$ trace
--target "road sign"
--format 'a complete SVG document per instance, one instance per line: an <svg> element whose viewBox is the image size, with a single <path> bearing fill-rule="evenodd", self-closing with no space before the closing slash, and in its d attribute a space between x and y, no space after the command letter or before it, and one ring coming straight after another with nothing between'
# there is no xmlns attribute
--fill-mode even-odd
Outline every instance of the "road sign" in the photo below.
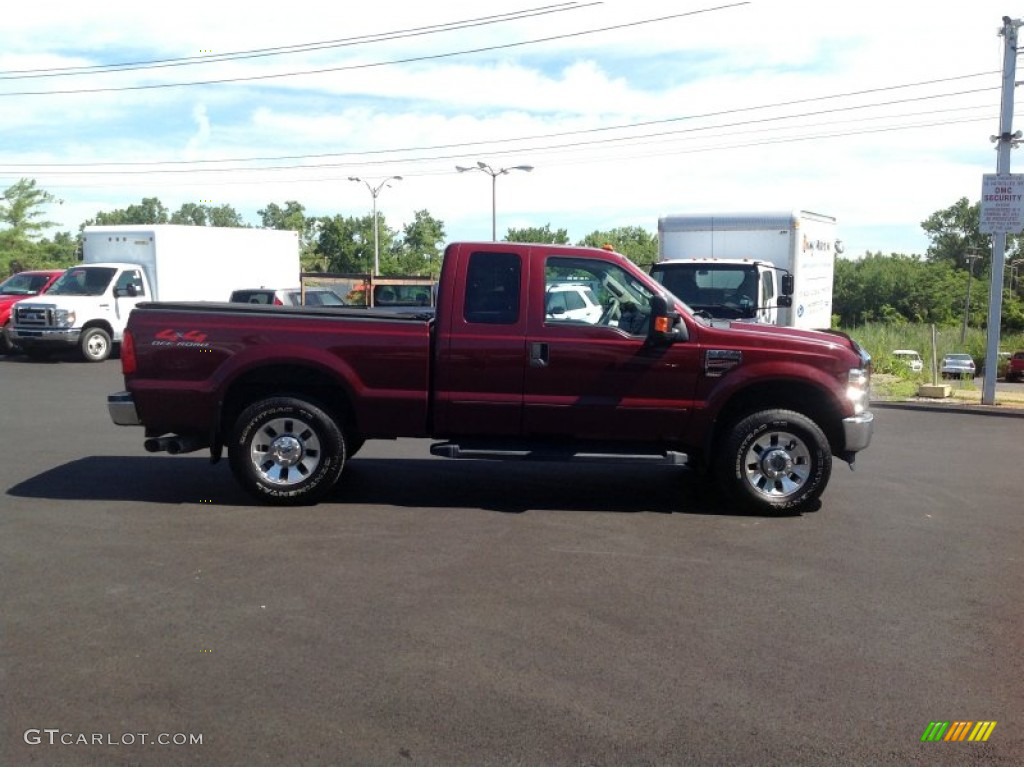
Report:
<svg viewBox="0 0 1024 768"><path fill-rule="evenodd" d="M987 234L1003 233L1008 234L1016 234L1024 232L1024 174L984 174L980 210L980 232Z"/></svg>

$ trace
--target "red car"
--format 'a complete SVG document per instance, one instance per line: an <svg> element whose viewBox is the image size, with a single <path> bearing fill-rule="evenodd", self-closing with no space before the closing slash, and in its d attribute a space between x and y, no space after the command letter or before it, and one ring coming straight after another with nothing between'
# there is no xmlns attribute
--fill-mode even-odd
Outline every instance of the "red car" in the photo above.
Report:
<svg viewBox="0 0 1024 768"><path fill-rule="evenodd" d="M9 354L14 347L9 337L9 329L12 307L17 301L46 292L57 279L64 274L64 269L46 270L26 271L15 274L0 284L0 354Z"/></svg>
<svg viewBox="0 0 1024 768"><path fill-rule="evenodd" d="M1013 354L1009 361L1005 378L1007 382L1015 382L1024 379L1024 351L1018 351Z"/></svg>

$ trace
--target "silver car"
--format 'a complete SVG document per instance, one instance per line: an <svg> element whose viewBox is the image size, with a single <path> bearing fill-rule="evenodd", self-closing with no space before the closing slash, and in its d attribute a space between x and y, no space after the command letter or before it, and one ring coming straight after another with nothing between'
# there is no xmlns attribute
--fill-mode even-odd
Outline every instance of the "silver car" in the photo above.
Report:
<svg viewBox="0 0 1024 768"><path fill-rule="evenodd" d="M975 375L975 364L971 355L962 353L947 354L942 360L941 371L942 378L973 378Z"/></svg>

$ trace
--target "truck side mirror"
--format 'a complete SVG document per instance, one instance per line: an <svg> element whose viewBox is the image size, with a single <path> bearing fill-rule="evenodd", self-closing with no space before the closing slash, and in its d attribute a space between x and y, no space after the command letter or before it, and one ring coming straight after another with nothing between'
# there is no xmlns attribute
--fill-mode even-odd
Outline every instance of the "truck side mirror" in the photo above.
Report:
<svg viewBox="0 0 1024 768"><path fill-rule="evenodd" d="M777 306L781 308L788 308L792 306L792 296L788 295L780 295L777 300Z"/></svg>
<svg viewBox="0 0 1024 768"><path fill-rule="evenodd" d="M781 276L780 285L780 293L784 296L788 297L792 295L794 291L794 279L792 274L787 272Z"/></svg>
<svg viewBox="0 0 1024 768"><path fill-rule="evenodd" d="M672 344L681 337L678 329L679 315L675 312L669 310L668 303L662 295L654 295L650 301L651 313L647 340L648 344L656 346L666 346Z"/></svg>

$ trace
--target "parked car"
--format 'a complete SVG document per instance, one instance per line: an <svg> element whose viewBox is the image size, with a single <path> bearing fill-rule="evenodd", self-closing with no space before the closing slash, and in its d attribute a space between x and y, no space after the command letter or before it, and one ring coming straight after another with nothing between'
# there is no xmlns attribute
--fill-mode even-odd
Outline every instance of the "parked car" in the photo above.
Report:
<svg viewBox="0 0 1024 768"><path fill-rule="evenodd" d="M589 284L553 284L546 289L546 318L550 320L575 321L597 324L603 315L603 309Z"/></svg>
<svg viewBox="0 0 1024 768"><path fill-rule="evenodd" d="M1007 382L1015 382L1024 379L1024 351L1016 351L1009 360L1008 368L1005 377Z"/></svg>
<svg viewBox="0 0 1024 768"><path fill-rule="evenodd" d="M917 373L922 372L924 368L924 364L920 354L916 350L899 349L892 352L894 359L903 363L908 367L910 371Z"/></svg>
<svg viewBox="0 0 1024 768"><path fill-rule="evenodd" d="M275 289L262 288L237 290L231 294L229 301L233 303L244 303L268 305L298 306L302 304L302 292L300 288L283 289ZM320 288L307 288L305 292L305 306L345 306L345 301L331 290Z"/></svg>
<svg viewBox="0 0 1024 768"><path fill-rule="evenodd" d="M973 378L975 374L975 364L971 355L963 353L954 353L946 355L943 359L940 371L943 378Z"/></svg>
<svg viewBox="0 0 1024 768"><path fill-rule="evenodd" d="M15 346L10 337L10 322L13 305L20 300L45 293L66 270L58 269L56 270L38 270L21 272L11 276L0 284L0 354L8 354L12 352Z"/></svg>

